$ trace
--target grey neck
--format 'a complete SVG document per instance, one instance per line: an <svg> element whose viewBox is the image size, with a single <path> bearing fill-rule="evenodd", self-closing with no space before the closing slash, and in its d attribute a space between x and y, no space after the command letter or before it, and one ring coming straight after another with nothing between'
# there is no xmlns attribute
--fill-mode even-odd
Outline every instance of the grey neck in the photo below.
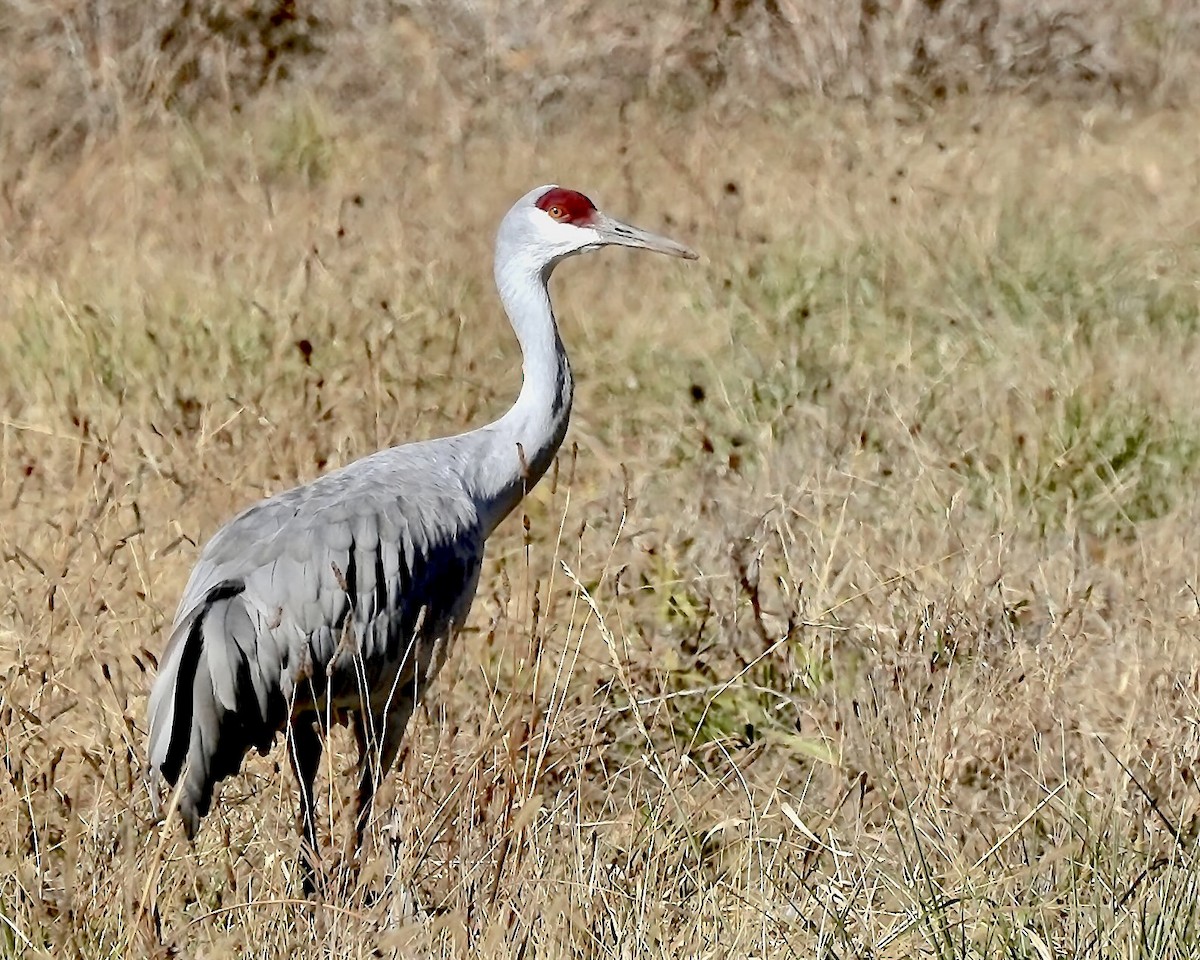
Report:
<svg viewBox="0 0 1200 960"><path fill-rule="evenodd" d="M516 402L500 419L479 431L483 447L472 478L472 491L479 505L481 522L486 536L503 520L546 472L563 440L567 428L573 395L573 381L567 355L560 337L548 293L548 279L553 266L526 265L517 259L497 259L495 274L500 297L521 346L523 361L523 384Z"/></svg>

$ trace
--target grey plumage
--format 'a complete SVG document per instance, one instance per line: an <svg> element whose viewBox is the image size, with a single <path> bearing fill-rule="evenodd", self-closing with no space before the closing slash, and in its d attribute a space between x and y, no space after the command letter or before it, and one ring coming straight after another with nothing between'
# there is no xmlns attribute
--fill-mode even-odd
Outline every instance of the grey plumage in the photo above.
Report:
<svg viewBox="0 0 1200 960"><path fill-rule="evenodd" d="M524 379L519 399L499 421L465 434L390 448L249 507L220 529L205 546L186 586L150 697L149 759L152 776L179 786L179 810L188 835L194 835L220 780L237 772L251 746L264 754L283 731L300 788L307 858L306 887L312 889L317 846L312 788L322 746L314 721L328 710L335 720L352 723L361 754L357 838L360 842L375 788L395 760L410 714L442 665L475 595L486 538L545 472L564 436L571 405L572 380L546 287L553 266L566 256L614 243L694 258L686 248L605 217L580 195L550 185L530 192L507 213L497 237L495 276L502 300L522 347Z"/></svg>
<svg viewBox="0 0 1200 960"><path fill-rule="evenodd" d="M452 469L464 444L449 440L387 450L249 508L220 530L206 547L186 587L151 700L151 760L169 782L175 782L186 759L188 770L179 807L190 834L207 811L213 784L235 771L251 745L265 753L288 718L322 710L326 696L338 712L359 707L364 692L380 717L389 697L396 712L409 710L440 665L438 646L466 616L482 559L483 537L478 509ZM387 755L396 747L384 736L378 746Z"/></svg>

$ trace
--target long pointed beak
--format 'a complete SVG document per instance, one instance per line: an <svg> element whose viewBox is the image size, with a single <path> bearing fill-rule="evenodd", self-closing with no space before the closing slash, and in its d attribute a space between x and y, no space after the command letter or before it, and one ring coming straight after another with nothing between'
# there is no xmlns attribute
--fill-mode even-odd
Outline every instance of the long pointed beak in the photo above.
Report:
<svg viewBox="0 0 1200 960"><path fill-rule="evenodd" d="M597 211L593 218L592 226L606 243L648 250L670 256L693 260L698 259L698 254L689 248L672 240L615 219Z"/></svg>

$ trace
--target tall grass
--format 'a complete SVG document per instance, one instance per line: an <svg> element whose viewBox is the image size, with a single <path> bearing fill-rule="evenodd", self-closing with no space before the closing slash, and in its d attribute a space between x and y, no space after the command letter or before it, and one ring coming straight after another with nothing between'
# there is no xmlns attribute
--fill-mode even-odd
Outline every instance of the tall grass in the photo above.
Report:
<svg viewBox="0 0 1200 960"><path fill-rule="evenodd" d="M67 0L46 4L0 3L0 38L8 54L0 65L0 146L23 162L33 154L65 155L131 127L240 109L282 80L318 87L340 102L373 102L376 119L408 131L449 130L460 140L509 123L568 132L579 114L645 106L694 114L762 112L799 95L896 104L918 117L948 99L980 93L1030 94L1040 98L1164 105L1192 102L1200 40L1200 15L1193 4L1173 0L921 0L804 0L675 0L647 3L522 0L380 0L367 4L342 0L195 0L182 4L156 0Z"/></svg>

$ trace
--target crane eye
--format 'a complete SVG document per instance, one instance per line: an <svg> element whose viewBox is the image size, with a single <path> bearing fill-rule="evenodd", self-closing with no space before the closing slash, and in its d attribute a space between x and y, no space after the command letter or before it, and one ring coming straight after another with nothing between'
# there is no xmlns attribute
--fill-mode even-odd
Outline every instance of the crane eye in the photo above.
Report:
<svg viewBox="0 0 1200 960"><path fill-rule="evenodd" d="M565 211L560 205L551 205L547 211L550 216L556 220L561 220L566 216Z"/></svg>

